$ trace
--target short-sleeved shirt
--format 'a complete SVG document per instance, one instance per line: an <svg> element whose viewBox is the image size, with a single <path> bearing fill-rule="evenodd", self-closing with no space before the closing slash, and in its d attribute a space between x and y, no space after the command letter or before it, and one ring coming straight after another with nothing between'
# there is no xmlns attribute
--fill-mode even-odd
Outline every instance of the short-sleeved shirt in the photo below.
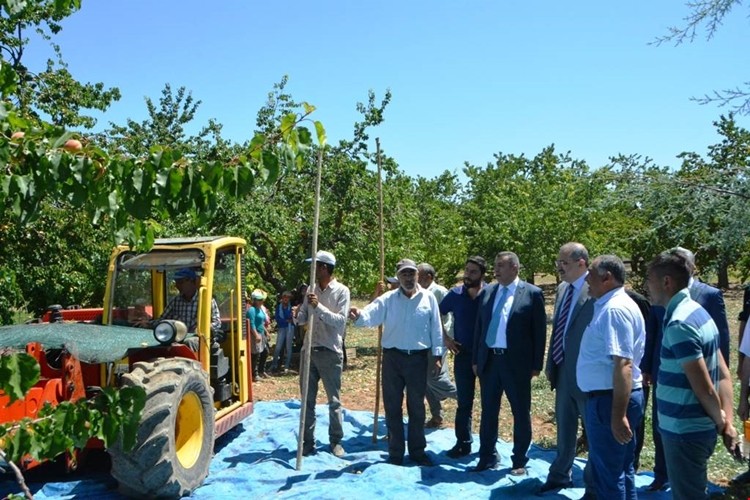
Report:
<svg viewBox="0 0 750 500"><path fill-rule="evenodd" d="M251 306L247 311L246 315L249 320L252 327L254 329L261 335L265 334L266 328L265 330L266 314L262 309Z"/></svg>
<svg viewBox="0 0 750 500"><path fill-rule="evenodd" d="M197 319L199 294L196 292L191 299L187 300L180 294L177 295L170 300L159 319L169 319L181 321L186 324L189 332L197 332ZM220 312L215 299L211 299L211 328L215 330L221 330L221 325Z"/></svg>
<svg viewBox="0 0 750 500"><path fill-rule="evenodd" d="M636 304L627 294L623 287L618 287L601 296L594 304L593 317L582 337L576 372L579 388L584 392L613 389L614 356L632 360L632 389L642 388L642 376L639 366L644 353L645 339L645 323L641 312Z"/></svg>
<svg viewBox="0 0 750 500"><path fill-rule="evenodd" d="M443 315L453 313L453 321L454 339L462 345L462 351L471 352L472 348L477 315L479 309L480 301L477 296L472 299L464 285L453 287L439 304L440 312ZM483 288L486 283L482 283Z"/></svg>
<svg viewBox="0 0 750 500"><path fill-rule="evenodd" d="M673 296L666 309L662 343L660 354L661 361L658 375L656 396L660 430L663 436L688 440L716 438L716 427L711 417L706 413L691 386L683 367L685 363L703 358L714 386L717 391L719 383L719 331L708 312L690 297L689 290L685 288Z"/></svg>

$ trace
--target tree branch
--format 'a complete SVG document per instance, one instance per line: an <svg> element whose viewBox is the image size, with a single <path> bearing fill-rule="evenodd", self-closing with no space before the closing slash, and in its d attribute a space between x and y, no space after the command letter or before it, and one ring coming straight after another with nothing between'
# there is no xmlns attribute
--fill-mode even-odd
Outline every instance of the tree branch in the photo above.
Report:
<svg viewBox="0 0 750 500"><path fill-rule="evenodd" d="M34 498L31 492L26 484L22 473L15 463L7 459L7 457L4 452L0 449L0 456L9 466L14 473L17 481L27 499L32 500Z"/></svg>

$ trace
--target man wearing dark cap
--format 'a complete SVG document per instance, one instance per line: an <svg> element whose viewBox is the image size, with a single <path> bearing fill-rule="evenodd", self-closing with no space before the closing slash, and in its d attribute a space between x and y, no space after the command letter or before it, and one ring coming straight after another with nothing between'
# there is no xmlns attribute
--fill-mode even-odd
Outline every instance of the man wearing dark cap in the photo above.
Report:
<svg viewBox="0 0 750 500"><path fill-rule="evenodd" d="M402 466L405 449L402 405L405 389L407 402L408 422L408 449L411 460L419 465L430 466L432 462L425 452L426 442L424 430L425 414L424 401L427 381L428 351L435 355L434 370L440 371L443 348L441 321L437 300L433 294L417 284L417 267L413 260L403 259L395 266L400 288L385 293L361 310L355 307L350 308L349 317L355 321L355 325L372 327L383 324L384 330L382 339L383 355L383 374L382 381L383 399L389 436L389 463Z"/></svg>
<svg viewBox="0 0 750 500"><path fill-rule="evenodd" d="M346 324L350 301L350 291L346 286L336 280L333 275L336 264L336 257L330 252L319 250L316 254L316 283L314 287L309 288L303 303L297 313L296 322L301 325L307 323L310 316L315 316L312 328L307 334L311 342L310 365L308 391L305 406L306 415L303 442L303 454L307 456L315 453L315 426L316 422L315 409L319 382L322 382L328 398L329 414L329 441L331 453L340 459L346 453L341 444L343 436L343 414L340 398L343 363L343 345L346 329ZM304 383L301 372L300 387Z"/></svg>
<svg viewBox="0 0 750 500"><path fill-rule="evenodd" d="M158 319L151 321L147 320L139 322L137 326L147 327L152 326L162 320L168 319L182 321L187 326L188 332L196 332L197 327L198 299L199 294L196 292L200 286L200 277L193 268L183 268L175 272L172 278L179 294L171 299ZM221 325L220 313L216 301L212 298L211 307L211 326L212 330L221 330Z"/></svg>

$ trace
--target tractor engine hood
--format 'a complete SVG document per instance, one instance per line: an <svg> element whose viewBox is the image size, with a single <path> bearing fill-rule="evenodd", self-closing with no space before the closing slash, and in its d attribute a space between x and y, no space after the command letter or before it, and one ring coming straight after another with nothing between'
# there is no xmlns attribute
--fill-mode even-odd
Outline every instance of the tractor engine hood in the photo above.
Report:
<svg viewBox="0 0 750 500"><path fill-rule="evenodd" d="M109 326L79 323L43 323L0 327L0 348L11 348L23 350L29 342L37 342L43 345L45 349L65 349L81 361L92 364L117 361L127 356L130 350L154 347L162 345L154 338L153 330L133 327Z"/></svg>

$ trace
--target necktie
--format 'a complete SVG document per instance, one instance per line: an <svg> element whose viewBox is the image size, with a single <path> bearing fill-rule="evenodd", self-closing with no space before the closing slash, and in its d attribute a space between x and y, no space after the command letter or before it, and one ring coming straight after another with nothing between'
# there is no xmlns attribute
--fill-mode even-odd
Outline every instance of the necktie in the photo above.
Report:
<svg viewBox="0 0 750 500"><path fill-rule="evenodd" d="M552 352L552 360L558 365L563 361L564 357L563 340L565 328L571 307L572 299L574 292L574 288L571 284L567 289L562 305L553 329Z"/></svg>
<svg viewBox="0 0 750 500"><path fill-rule="evenodd" d="M508 287L501 287L502 291L498 302L492 314L492 318L487 330L486 337L486 343L490 348L494 344L502 315L502 311L508 295Z"/></svg>

